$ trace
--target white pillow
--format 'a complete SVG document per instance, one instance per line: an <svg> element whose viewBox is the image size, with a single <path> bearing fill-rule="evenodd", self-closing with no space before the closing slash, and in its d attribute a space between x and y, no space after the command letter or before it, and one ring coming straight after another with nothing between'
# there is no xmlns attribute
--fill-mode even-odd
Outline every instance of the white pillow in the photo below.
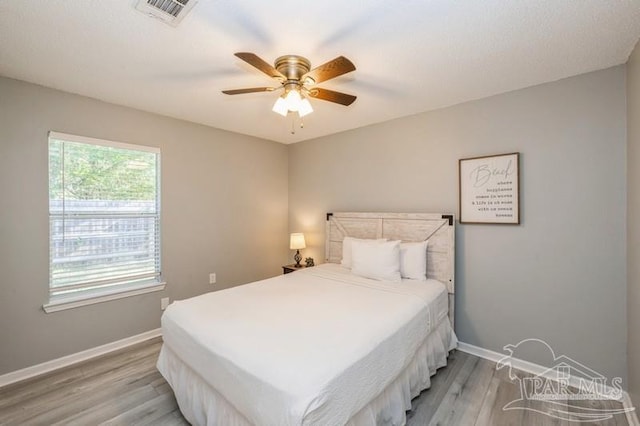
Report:
<svg viewBox="0 0 640 426"><path fill-rule="evenodd" d="M384 242L388 239L360 239L346 236L343 241L342 252L342 259L341 264L347 268L351 268L352 264L352 241L359 241L371 243Z"/></svg>
<svg viewBox="0 0 640 426"><path fill-rule="evenodd" d="M367 242L354 240L351 244L352 252L352 273L361 276L378 280L386 281L401 282L400 265L400 241L378 242L374 244Z"/></svg>
<svg viewBox="0 0 640 426"><path fill-rule="evenodd" d="M401 243L400 246L400 271L402 278L424 281L426 281L427 255L427 249L428 241L419 242Z"/></svg>

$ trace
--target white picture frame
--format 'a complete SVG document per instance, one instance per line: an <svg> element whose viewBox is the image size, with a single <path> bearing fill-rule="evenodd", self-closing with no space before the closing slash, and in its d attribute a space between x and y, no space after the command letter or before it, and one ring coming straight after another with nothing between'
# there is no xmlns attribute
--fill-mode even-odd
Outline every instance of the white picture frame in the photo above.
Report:
<svg viewBox="0 0 640 426"><path fill-rule="evenodd" d="M511 153L459 159L459 219L461 224L520 224L519 163L519 153Z"/></svg>

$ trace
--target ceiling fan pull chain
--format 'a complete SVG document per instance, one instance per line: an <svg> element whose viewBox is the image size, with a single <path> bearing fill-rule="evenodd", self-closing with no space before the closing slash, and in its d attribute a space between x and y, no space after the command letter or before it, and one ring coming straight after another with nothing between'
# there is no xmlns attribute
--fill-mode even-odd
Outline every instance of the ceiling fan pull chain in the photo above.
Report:
<svg viewBox="0 0 640 426"><path fill-rule="evenodd" d="M291 115L291 134L294 135L295 135L295 118L293 114L289 114Z"/></svg>
<svg viewBox="0 0 640 426"><path fill-rule="evenodd" d="M300 128L303 129L304 127L304 121L303 117L300 117Z"/></svg>

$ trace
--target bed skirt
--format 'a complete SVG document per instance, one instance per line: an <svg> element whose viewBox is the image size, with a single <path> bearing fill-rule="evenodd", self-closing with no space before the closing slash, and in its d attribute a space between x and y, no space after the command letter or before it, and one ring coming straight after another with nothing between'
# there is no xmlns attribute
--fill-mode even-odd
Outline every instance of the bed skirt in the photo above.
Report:
<svg viewBox="0 0 640 426"><path fill-rule="evenodd" d="M351 426L365 426L378 425L401 426L406 424L406 413L411 407L411 399L415 397L423 390L428 389L431 385L430 377L434 375L437 369L446 366L448 353L457 346L457 340L449 321L446 317L435 330L429 334L408 365L396 379L392 382L373 400L352 417L346 425ZM180 409L186 419L193 425L224 426L251 426L250 422L225 399L218 391L213 388L181 360L165 343L161 350L157 365L158 369L173 389Z"/></svg>

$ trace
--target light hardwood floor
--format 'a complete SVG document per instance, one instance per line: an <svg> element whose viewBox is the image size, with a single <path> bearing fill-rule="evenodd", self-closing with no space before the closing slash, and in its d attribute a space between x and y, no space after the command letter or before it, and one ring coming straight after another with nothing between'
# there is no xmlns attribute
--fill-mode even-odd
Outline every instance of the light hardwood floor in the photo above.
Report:
<svg viewBox="0 0 640 426"><path fill-rule="evenodd" d="M139 345L23 382L0 388L0 425L184 425L188 424L179 411L172 390L155 368L155 364L161 344L159 337ZM450 356L448 366L440 370L432 379L432 387L413 400L407 426L442 425L575 425L595 424L611 426L628 424L623 414L616 415L604 423L577 423L559 420L537 412L520 410L504 411L502 407L519 396L519 386L508 378L506 371L496 371L494 363L455 350ZM622 408L620 403L606 401L591 402L589 407Z"/></svg>

